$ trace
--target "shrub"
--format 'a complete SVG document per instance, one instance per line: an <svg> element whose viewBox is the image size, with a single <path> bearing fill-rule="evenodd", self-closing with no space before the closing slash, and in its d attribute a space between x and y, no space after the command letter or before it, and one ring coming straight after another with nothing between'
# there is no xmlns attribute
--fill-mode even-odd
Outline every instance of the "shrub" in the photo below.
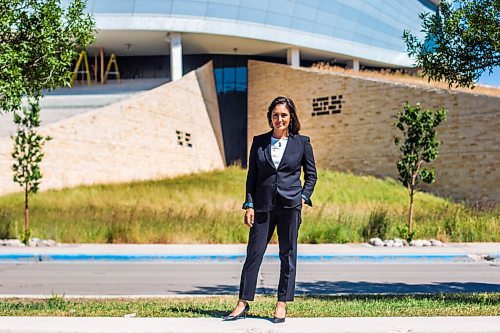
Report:
<svg viewBox="0 0 500 333"><path fill-rule="evenodd" d="M364 227L362 231L362 235L365 240L369 240L370 238L377 237L384 239L386 238L388 228L389 224L389 221L386 210L382 210L373 210L370 214L368 224Z"/></svg>

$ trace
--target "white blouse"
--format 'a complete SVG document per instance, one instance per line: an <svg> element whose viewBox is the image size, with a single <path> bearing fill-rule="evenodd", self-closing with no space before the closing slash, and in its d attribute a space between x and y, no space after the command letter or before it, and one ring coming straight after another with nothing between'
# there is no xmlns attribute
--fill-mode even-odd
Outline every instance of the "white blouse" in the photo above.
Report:
<svg viewBox="0 0 500 333"><path fill-rule="evenodd" d="M277 139L271 136L271 154L272 160L275 166L277 169L282 159L288 140L288 138L285 138Z"/></svg>

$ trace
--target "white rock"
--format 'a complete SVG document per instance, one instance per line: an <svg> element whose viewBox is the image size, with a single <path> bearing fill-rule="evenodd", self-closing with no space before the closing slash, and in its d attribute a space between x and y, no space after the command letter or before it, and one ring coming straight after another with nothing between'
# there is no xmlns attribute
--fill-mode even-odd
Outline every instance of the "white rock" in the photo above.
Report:
<svg viewBox="0 0 500 333"><path fill-rule="evenodd" d="M391 239L386 240L384 242L384 246L391 247L395 246L394 245L394 241Z"/></svg>
<svg viewBox="0 0 500 333"><path fill-rule="evenodd" d="M430 241L433 247L434 246L443 246L443 243L440 241L435 239L431 239Z"/></svg>
<svg viewBox="0 0 500 333"><path fill-rule="evenodd" d="M41 245L41 242L39 238L31 238L28 244L31 247L37 247Z"/></svg>
<svg viewBox="0 0 500 333"><path fill-rule="evenodd" d="M413 240L408 244L411 246L422 247L423 245L423 241L418 239L417 240Z"/></svg>
<svg viewBox="0 0 500 333"><path fill-rule="evenodd" d="M372 238L369 240L369 244L373 245L374 246L383 246L384 244L380 238Z"/></svg>
<svg viewBox="0 0 500 333"><path fill-rule="evenodd" d="M24 246L26 245L19 240L17 239L3 239L5 240L0 240L0 245L3 246L15 246L19 247Z"/></svg>
<svg viewBox="0 0 500 333"><path fill-rule="evenodd" d="M403 247L404 245L403 240L399 239L395 239L393 246L394 247Z"/></svg>

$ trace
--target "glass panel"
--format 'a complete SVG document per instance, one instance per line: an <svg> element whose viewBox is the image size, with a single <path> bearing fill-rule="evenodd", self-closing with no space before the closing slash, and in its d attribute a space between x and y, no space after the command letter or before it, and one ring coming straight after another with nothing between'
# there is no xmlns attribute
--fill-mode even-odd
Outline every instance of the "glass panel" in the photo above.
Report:
<svg viewBox="0 0 500 333"><path fill-rule="evenodd" d="M241 4L242 5L243 5L246 7L262 10L267 10L269 3L270 0L243 0Z"/></svg>
<svg viewBox="0 0 500 333"><path fill-rule="evenodd" d="M216 88L217 93L221 92L223 87L223 68L214 68L214 74L215 78Z"/></svg>
<svg viewBox="0 0 500 333"><path fill-rule="evenodd" d="M316 23L314 26L314 33L322 34L331 36L332 34L333 27L329 25L327 25Z"/></svg>
<svg viewBox="0 0 500 333"><path fill-rule="evenodd" d="M311 32L313 31L314 27L314 23L315 22L301 19L294 19L290 28L302 31Z"/></svg>
<svg viewBox="0 0 500 333"><path fill-rule="evenodd" d="M216 17L230 19L236 19L237 17L238 7L236 6L223 5L215 4L208 4L207 14L205 15L212 17Z"/></svg>
<svg viewBox="0 0 500 333"><path fill-rule="evenodd" d="M315 8L318 8L320 3L320 0L296 0L297 5L298 4L301 4Z"/></svg>
<svg viewBox="0 0 500 333"><path fill-rule="evenodd" d="M239 10L238 15L238 19L244 21L254 22L261 23L265 23L266 17L266 12L261 10L254 9L242 7L240 7Z"/></svg>
<svg viewBox="0 0 500 333"><path fill-rule="evenodd" d="M135 6L134 11L136 13L150 13L167 14L171 14L172 4L172 0L141 0L135 2Z"/></svg>
<svg viewBox="0 0 500 333"><path fill-rule="evenodd" d="M238 6L238 1L236 0L208 0L209 3L217 4L221 4L233 6ZM247 1L243 1L243 5L245 2Z"/></svg>
<svg viewBox="0 0 500 333"><path fill-rule="evenodd" d="M352 40L354 35L353 32L348 30L336 27L336 28L333 29L333 35L336 37L347 40Z"/></svg>
<svg viewBox="0 0 500 333"><path fill-rule="evenodd" d="M343 17L352 21L357 22L359 18L359 11L356 10L350 7L345 5L341 5L340 8L339 14Z"/></svg>
<svg viewBox="0 0 500 333"><path fill-rule="evenodd" d="M294 3L290 1L284 0L274 0L270 2L268 7L268 11L281 14L290 15L290 17L293 13L294 7Z"/></svg>
<svg viewBox="0 0 500 333"><path fill-rule="evenodd" d="M245 67L239 67L237 68L236 69L236 83L235 90L238 91L246 91L247 87L247 68Z"/></svg>
<svg viewBox="0 0 500 333"><path fill-rule="evenodd" d="M266 19L266 23L270 25L277 26L285 27L286 28L290 28L292 20L292 16L270 13L269 13Z"/></svg>
<svg viewBox="0 0 500 333"><path fill-rule="evenodd" d="M336 28L339 28L351 31L357 32L355 28L355 23L340 16L337 16L334 21L334 24Z"/></svg>
<svg viewBox="0 0 500 333"><path fill-rule="evenodd" d="M128 13L132 14L133 12L134 0L96 0L94 7L94 12L99 13Z"/></svg>
<svg viewBox="0 0 500 333"><path fill-rule="evenodd" d="M317 16L315 22L318 24L322 24L331 25L335 24L336 20L338 16L333 14L322 11L318 11Z"/></svg>
<svg viewBox="0 0 500 333"><path fill-rule="evenodd" d="M176 0L173 2L172 13L173 14L186 15L201 16L205 16L207 3L201 2L182 0Z"/></svg>
<svg viewBox="0 0 500 333"><path fill-rule="evenodd" d="M297 4L296 3L293 16L295 17L313 21L315 20L317 14L317 10L314 8L308 6Z"/></svg>
<svg viewBox="0 0 500 333"><path fill-rule="evenodd" d="M340 5L337 1L331 0L322 0L319 6L318 10L321 11L325 11L331 13L338 13L339 11L339 5Z"/></svg>
<svg viewBox="0 0 500 333"><path fill-rule="evenodd" d="M227 67L229 68L224 68L223 73L223 92L234 91L236 79L236 71L234 67Z"/></svg>

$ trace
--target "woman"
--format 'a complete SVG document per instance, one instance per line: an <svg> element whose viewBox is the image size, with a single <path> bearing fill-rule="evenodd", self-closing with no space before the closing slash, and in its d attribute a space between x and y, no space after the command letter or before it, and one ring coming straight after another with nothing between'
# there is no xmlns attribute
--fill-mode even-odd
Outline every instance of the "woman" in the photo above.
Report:
<svg viewBox="0 0 500 333"><path fill-rule="evenodd" d="M271 131L253 138L250 154L246 184L246 199L243 206L245 210L244 223L250 227L247 255L242 271L238 304L232 313L223 320L234 320L246 316L249 310L248 302L254 300L258 272L268 243L277 227L279 247L279 255L281 264L278 288L278 300L274 314L273 323L285 322L286 312L286 303L294 300L298 231L300 226L302 204L305 203L312 207L311 197L317 180L317 176L312 147L308 137L299 135L300 125L295 106L291 99L281 96L274 99L268 108L267 117ZM300 182L301 167L304 171L304 186Z"/></svg>

